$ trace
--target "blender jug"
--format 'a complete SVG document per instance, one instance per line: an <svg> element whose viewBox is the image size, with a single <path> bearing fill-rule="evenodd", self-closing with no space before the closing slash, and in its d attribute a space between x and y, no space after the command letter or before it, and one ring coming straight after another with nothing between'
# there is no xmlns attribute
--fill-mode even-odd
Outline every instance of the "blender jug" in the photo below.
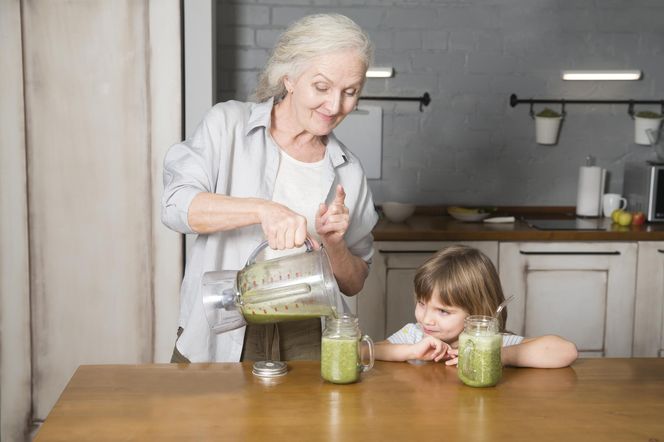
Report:
<svg viewBox="0 0 664 442"><path fill-rule="evenodd" d="M336 316L339 291L326 251L322 248L314 251L311 242L307 240L305 244L308 251L256 263L256 256L269 244L264 240L251 254L244 268L239 271L229 271L225 270L205 273L202 280L202 295L205 313L209 324L214 332L219 333L242 327L246 322L261 324L297 320L327 316Z"/></svg>

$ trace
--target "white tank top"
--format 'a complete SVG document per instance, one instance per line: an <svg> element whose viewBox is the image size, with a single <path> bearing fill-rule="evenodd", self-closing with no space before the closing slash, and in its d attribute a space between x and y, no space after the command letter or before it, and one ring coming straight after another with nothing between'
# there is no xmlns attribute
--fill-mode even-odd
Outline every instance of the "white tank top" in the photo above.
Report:
<svg viewBox="0 0 664 442"><path fill-rule="evenodd" d="M327 149L323 159L313 163L302 162L292 157L280 148L280 162L277 174L272 201L282 204L306 218L308 235L318 241L319 237L315 230L315 219L320 204L325 202L329 188L325 188L323 181L323 170L325 162L329 161ZM270 259L303 251L305 247L281 251L274 251L268 247L265 254L265 258Z"/></svg>

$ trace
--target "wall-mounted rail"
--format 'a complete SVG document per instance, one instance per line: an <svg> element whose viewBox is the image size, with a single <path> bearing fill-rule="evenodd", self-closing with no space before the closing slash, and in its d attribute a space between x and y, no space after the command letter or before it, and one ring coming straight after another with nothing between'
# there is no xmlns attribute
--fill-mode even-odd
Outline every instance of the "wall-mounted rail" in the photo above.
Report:
<svg viewBox="0 0 664 442"><path fill-rule="evenodd" d="M418 101L420 104L419 109L421 113L423 110L423 106L427 106L430 104L431 100L429 93L425 92L421 97L404 97L382 96L361 96L359 100L371 100L394 101Z"/></svg>
<svg viewBox="0 0 664 442"><path fill-rule="evenodd" d="M514 107L521 103L530 104L530 112L531 116L534 116L533 107L534 104L562 104L562 113L565 114L565 104L624 104L628 105L628 114L634 119L634 105L639 104L660 104L664 115L664 100L635 100L631 99L625 100L600 100L584 99L580 100L570 99L536 99L532 98L526 99L519 99L516 94L510 94L510 103L511 107Z"/></svg>

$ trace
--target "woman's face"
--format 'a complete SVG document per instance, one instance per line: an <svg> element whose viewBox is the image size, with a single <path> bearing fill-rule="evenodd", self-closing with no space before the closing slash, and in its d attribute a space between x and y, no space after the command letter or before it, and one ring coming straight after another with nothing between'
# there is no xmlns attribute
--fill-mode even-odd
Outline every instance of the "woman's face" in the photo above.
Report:
<svg viewBox="0 0 664 442"><path fill-rule="evenodd" d="M293 80L286 78L285 83L287 90L292 91L290 100L297 123L303 130L318 136L328 135L356 106L367 69L355 50L347 50L316 57L297 79Z"/></svg>
<svg viewBox="0 0 664 442"><path fill-rule="evenodd" d="M438 297L434 295L429 301L424 301L418 300L416 305L415 316L418 323L422 328L425 334L435 337L449 344L453 344L458 341L458 337L464 329L464 319L470 314L463 309L458 307L446 306L439 302Z"/></svg>

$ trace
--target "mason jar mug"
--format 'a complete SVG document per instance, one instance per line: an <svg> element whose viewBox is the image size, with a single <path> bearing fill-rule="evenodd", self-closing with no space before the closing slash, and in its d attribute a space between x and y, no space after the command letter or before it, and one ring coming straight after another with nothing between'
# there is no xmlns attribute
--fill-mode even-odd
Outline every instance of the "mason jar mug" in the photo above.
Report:
<svg viewBox="0 0 664 442"><path fill-rule="evenodd" d="M373 342L368 335L362 336L359 326L358 318L348 314L344 314L337 318L326 318L326 327L322 335L321 352L321 375L324 380L339 384L346 384L359 381L360 372L365 372L373 368L374 360ZM363 363L363 355L367 355L368 363Z"/></svg>
<svg viewBox="0 0 664 442"><path fill-rule="evenodd" d="M502 376L502 366L501 357L502 337L499 331L498 319L493 317L476 315L467 317L464 321L464 329L459 338L459 347L457 372L460 379L464 384L474 387L488 387L496 385Z"/></svg>

